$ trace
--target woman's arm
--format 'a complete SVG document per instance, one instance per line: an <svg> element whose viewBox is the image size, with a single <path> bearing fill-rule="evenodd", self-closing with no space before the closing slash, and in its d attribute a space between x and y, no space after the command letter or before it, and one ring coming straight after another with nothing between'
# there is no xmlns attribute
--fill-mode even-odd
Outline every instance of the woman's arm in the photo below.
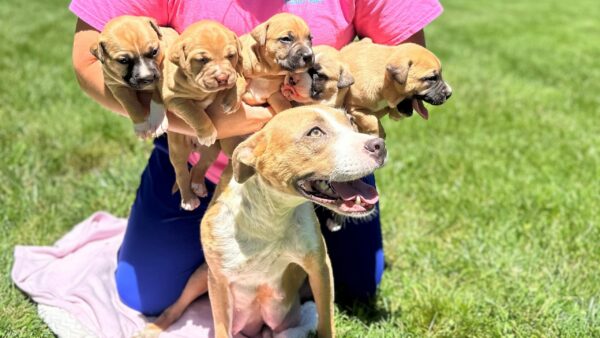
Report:
<svg viewBox="0 0 600 338"><path fill-rule="evenodd" d="M73 43L72 60L75 73L81 89L94 100L106 108L123 116L127 116L126 112L105 85L100 62L90 53L90 46L97 40L100 32L80 19L77 20ZM234 136L249 134L261 128L273 116L270 109L262 107L252 107L243 105L237 112L227 115L214 108L209 110L209 114L217 130L219 138L226 138ZM175 115L168 111L169 130L175 132L194 136L195 134L191 128Z"/></svg>

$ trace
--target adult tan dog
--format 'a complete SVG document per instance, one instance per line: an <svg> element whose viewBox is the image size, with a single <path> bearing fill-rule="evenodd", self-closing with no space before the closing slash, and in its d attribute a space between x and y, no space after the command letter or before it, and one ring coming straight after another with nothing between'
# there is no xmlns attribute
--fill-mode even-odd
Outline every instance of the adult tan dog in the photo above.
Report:
<svg viewBox="0 0 600 338"><path fill-rule="evenodd" d="M174 133L168 133L170 159L175 171L176 183L181 195L181 207L186 210L193 210L200 205L200 198L207 194L204 182L204 175L208 167L216 157L221 147L214 144L216 140L216 129L204 109L214 102L221 103L225 112L235 111L241 102L238 93L238 86L244 87L244 81L240 74L241 70L241 46L236 34L216 21L204 20L189 26L174 43L168 51L164 69L165 78L162 88L162 93L166 108L182 118L197 134L196 138ZM190 151L200 151L204 158L190 171L187 162ZM226 148L233 152L233 146Z"/></svg>
<svg viewBox="0 0 600 338"><path fill-rule="evenodd" d="M345 100L345 96L348 91L350 86L354 83L354 79L349 70L349 66L341 60L340 52L335 48L324 45L313 47L313 51L315 55L315 62L307 71L299 73L288 73L281 90L283 94L288 100L303 104L323 104L332 107L343 107Z"/></svg>
<svg viewBox="0 0 600 338"><path fill-rule="evenodd" d="M358 42L351 43L340 51L343 61L348 64L355 81L346 97L345 105L349 113L353 115L360 131L384 137L385 133L378 119L389 113L391 118L396 119L411 115L414 108L424 119L428 119L429 115L421 100L434 105L442 104L453 94L450 87L442 78L441 63L434 54L422 46L412 43L407 43L396 46L390 46L375 44L370 39L366 38Z"/></svg>
<svg viewBox="0 0 600 338"><path fill-rule="evenodd" d="M251 105L257 105L268 103L277 112L291 107L290 102L281 95L280 88L286 73L306 70L314 62L314 56L312 50L312 39L308 25L300 17L287 13L281 13L273 16L266 21L255 27L251 32L240 37L243 54L243 72L248 84L242 100Z"/></svg>
<svg viewBox="0 0 600 338"><path fill-rule="evenodd" d="M99 36L98 42L91 46L90 51L102 64L105 84L119 103L124 107L134 124L134 132L142 138L159 136L167 130L168 124L163 110L152 104L150 114L146 113L143 101L149 102L151 98L161 104L160 84L164 53L167 48L177 37L177 33L171 28L158 27L154 19L148 17L120 16L109 21Z"/></svg>
<svg viewBox="0 0 600 338"><path fill-rule="evenodd" d="M311 201L349 217L364 217L373 212L378 199L377 190L359 180L384 164L386 151L383 139L356 132L344 111L320 105L291 108L277 115L260 131L241 143L234 152L232 160L219 184L220 195L213 200L201 223L201 240L208 267L208 284L216 337L228 337L240 333L247 336L304 337L316 329L318 337L334 337L332 275L326 248ZM148 327L147 331L155 334L178 318L188 305L199 296L204 281L200 278L207 270L204 264L191 278L181 296L160 318L160 325ZM301 305L299 291L307 276L316 304L316 312L312 301Z"/></svg>

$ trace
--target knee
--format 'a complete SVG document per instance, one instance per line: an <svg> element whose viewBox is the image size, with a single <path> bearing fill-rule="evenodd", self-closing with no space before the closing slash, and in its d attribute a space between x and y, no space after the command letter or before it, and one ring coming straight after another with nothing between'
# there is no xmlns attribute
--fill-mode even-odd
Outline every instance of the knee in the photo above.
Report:
<svg viewBox="0 0 600 338"><path fill-rule="evenodd" d="M349 305L355 302L361 302L365 303L370 301L375 297L383 275L384 269L384 257L383 250L379 249L375 253L374 261L370 264L363 264L359 266L350 267L344 271L336 274L335 267L334 270L335 296L337 303Z"/></svg>

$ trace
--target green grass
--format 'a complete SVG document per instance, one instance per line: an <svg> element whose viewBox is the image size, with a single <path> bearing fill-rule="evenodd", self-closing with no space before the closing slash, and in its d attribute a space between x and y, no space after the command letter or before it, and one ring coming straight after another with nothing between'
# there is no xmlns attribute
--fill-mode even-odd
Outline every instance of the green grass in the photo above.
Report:
<svg viewBox="0 0 600 338"><path fill-rule="evenodd" d="M373 307L357 306L354 312L338 311L336 321L340 337L600 337L600 117L600 8L595 0L564 1L480 1L456 0L444 2L446 12L427 29L428 45L443 60L445 77L454 88L454 97L443 106L430 109L432 118L427 122L416 117L397 123L386 122L390 163L378 173L386 254L388 265L377 300ZM0 336L28 337L53 336L36 314L34 305L11 283L12 251L15 244L50 245L79 221L100 208L125 217L151 145L134 140L129 122L100 108L80 92L70 68L70 45L74 22L63 1L7 1L0 3L0 121Z"/></svg>

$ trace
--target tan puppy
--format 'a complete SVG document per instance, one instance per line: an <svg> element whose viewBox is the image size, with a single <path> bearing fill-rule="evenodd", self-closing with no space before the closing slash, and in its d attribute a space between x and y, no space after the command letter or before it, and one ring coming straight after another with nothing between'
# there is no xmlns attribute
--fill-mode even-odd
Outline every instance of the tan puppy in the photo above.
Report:
<svg viewBox="0 0 600 338"><path fill-rule="evenodd" d="M257 105L268 103L277 113L292 106L282 95L280 89L286 73L306 70L314 62L314 56L312 50L312 38L307 24L300 17L287 13L281 13L275 15L265 22L254 28L251 33L240 36L243 55L243 75L249 82L242 100L251 105Z"/></svg>
<svg viewBox="0 0 600 338"><path fill-rule="evenodd" d="M441 63L435 55L422 46L412 43L407 43L396 46L387 46L372 43L370 39L366 38L358 42L352 43L341 50L342 59L350 66L350 71L356 80L346 97L345 106L354 117L360 131L385 137L385 133L378 119L389 113L391 118L398 119L404 116L411 116L414 108L424 119L428 119L428 112L421 100L436 105L444 103L452 94L451 88L442 78Z"/></svg>
<svg viewBox="0 0 600 338"><path fill-rule="evenodd" d="M288 73L282 87L282 93L288 100L303 104L323 104L332 107L343 107L346 93L348 92L350 86L354 83L354 79L349 70L349 66L341 60L340 52L335 48L325 45L313 47L315 55L315 62L307 71L300 73Z"/></svg>
<svg viewBox="0 0 600 338"><path fill-rule="evenodd" d="M320 105L291 108L277 115L260 131L241 143L234 152L231 165L226 169L217 189L223 192L212 201L201 223L201 240L208 267L208 284L215 327L215 337L228 337L240 333L250 337L305 337L316 328L318 337L334 337L333 308L333 288L330 262L312 202L351 217L365 217L373 212L378 199L377 190L359 180L384 164L387 155L383 139L355 132L346 112ZM177 301L146 331L157 333L178 318L188 305L204 290L207 265L203 265L195 272ZM311 302L300 304L299 291L307 276L317 306Z"/></svg>
<svg viewBox="0 0 600 338"><path fill-rule="evenodd" d="M159 92L164 53L168 47L177 37L177 33L171 28L158 27L154 19L148 17L120 16L108 22L99 37L98 42L93 44L90 49L91 53L101 62L105 84L112 93L115 98L124 108L133 122L135 134L142 138L159 136L167 130L168 124L163 110L153 104L150 114L147 114L141 101L140 97L148 103L151 98L161 104L161 97ZM139 92L144 92L141 96Z"/></svg>
<svg viewBox="0 0 600 338"><path fill-rule="evenodd" d="M216 138L216 129L204 110L216 100L222 105L225 112L235 111L241 102L237 92L237 86L244 86L243 78L238 74L241 70L240 50L241 46L236 35L224 26L214 21L204 20L190 26L186 29L168 51L168 59L165 63L165 77L162 93L166 108L182 118L197 134L196 138L173 133L168 134L170 159L176 173L176 183L181 195L181 207L186 210L193 210L200 205L200 198L207 194L203 175L219 153L220 145L214 145ZM187 163L188 157L191 151L199 151L203 155L201 160L190 172ZM226 147L231 153L234 148Z"/></svg>
<svg viewBox="0 0 600 338"><path fill-rule="evenodd" d="M240 102L237 93L238 74L241 69L240 56L241 46L235 33L219 23L209 20L202 20L188 27L168 50L168 59L165 63L165 76L162 95L167 109L179 116L197 132L198 144L209 146L215 142L217 133L214 125L204 110L215 100L218 92L224 91L227 99L223 101L223 107L226 113L235 111L238 107Z"/></svg>

